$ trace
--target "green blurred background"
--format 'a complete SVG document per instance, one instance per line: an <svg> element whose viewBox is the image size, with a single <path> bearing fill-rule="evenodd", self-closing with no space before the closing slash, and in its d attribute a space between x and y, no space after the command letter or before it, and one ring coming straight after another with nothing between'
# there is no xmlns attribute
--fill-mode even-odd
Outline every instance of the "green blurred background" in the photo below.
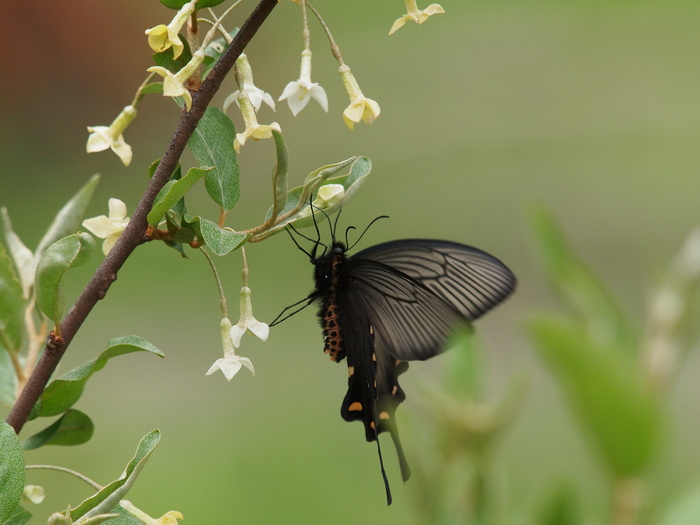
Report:
<svg viewBox="0 0 700 525"><path fill-rule="evenodd" d="M403 11L402 1L317 2L366 96L379 101L383 114L373 125L347 130L340 117L347 101L322 32L312 22L313 78L329 92L330 112L325 115L314 101L295 119L284 104L259 112L260 123L280 122L290 150L290 176L295 186L314 168L361 153L373 160L373 174L343 213L342 224L362 227L379 214L391 215L371 228L361 246L407 236L445 238L479 246L504 260L520 278L518 293L477 325L490 351L488 381L494 395L502 391L512 374L527 373L531 387L523 412L503 440L497 463L510 516L528 515L554 483L566 477L582 492L587 513L604 516L606 481L524 334L525 321L535 313L558 307L539 274L528 219L532 205L544 204L557 216L582 255L605 280L639 324L648 287L699 219L700 113L699 2L666 0L485 0L441 2L447 12L419 27L410 23L388 39L388 28ZM134 333L148 339L168 355L164 361L148 355L126 356L112 362L92 380L77 408L92 416L97 430L88 445L29 453L29 463L51 462L76 469L104 484L120 474L141 436L157 426L164 437L129 498L154 517L174 508L183 512L187 523L356 523L369 518L385 523L411 523L411 492L403 487L389 439L382 442L396 503L386 509L374 444L364 443L362 425L344 423L338 414L346 383L345 365L334 365L322 353L321 331L311 308L273 329L266 344L247 336L240 351L255 363L256 377L243 370L229 385L221 375L203 376L220 353L218 296L206 261L195 253L188 260L154 243L138 249L76 338L60 368L64 372L96 355L111 337ZM170 19L171 13L158 2L108 2L100 0L31 3L4 1L0 146L0 204L7 207L19 235L33 248L56 211L96 171L103 175L88 215L105 214L108 197L122 198L132 212L145 184L147 167L164 152L179 113L170 100L146 99L125 138L136 150L131 167L126 170L113 153L84 154L87 125L107 125L129 101L151 63L144 30ZM699 361L691 358L673 392L672 434L653 474L652 497L664 500L698 478L700 429L697 412ZM281 309L310 293L312 268L284 234L248 248L255 316L269 323ZM298 7L283 1L247 50L257 85L278 97L286 83L297 78L302 41ZM241 153L242 197L227 224L241 230L260 223L270 203L269 174L274 162L271 141L246 144ZM27 481L47 486L48 500L33 510L38 517L88 496L87 487L58 473L31 473ZM441 381L445 358L415 365L401 381L408 398L398 413L417 414L421 383ZM235 321L241 259L234 253L219 262ZM190 211L215 218L217 211L200 188L189 202ZM69 297L75 297L99 260L69 276ZM416 453L404 428L409 456ZM253 5L243 6L238 23Z"/></svg>

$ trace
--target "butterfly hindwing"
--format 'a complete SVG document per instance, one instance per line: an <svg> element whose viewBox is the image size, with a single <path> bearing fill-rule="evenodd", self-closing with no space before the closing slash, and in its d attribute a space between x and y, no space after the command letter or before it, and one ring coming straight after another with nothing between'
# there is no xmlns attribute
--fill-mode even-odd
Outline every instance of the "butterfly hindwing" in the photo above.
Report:
<svg viewBox="0 0 700 525"><path fill-rule="evenodd" d="M342 287L342 279L339 285L336 305L339 321L338 330L341 335L341 344L345 351L348 369L348 389L341 407L341 415L345 421L363 421L366 441L376 441L382 474L387 496L387 502L391 503L391 494L387 477L385 472L379 438L380 432L389 431L396 448L404 481L408 479L410 471L398 437L398 432L394 423L395 408L406 397L398 384L397 376L407 368L407 364L398 362L390 357L388 353L381 351L381 340L366 315L362 297ZM343 312L352 312L352 315L343 315Z"/></svg>

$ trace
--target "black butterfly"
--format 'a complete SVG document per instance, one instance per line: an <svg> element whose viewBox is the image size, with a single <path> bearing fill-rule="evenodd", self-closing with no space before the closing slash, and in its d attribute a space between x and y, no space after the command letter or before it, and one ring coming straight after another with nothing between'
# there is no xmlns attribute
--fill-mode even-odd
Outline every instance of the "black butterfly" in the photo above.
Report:
<svg viewBox="0 0 700 525"><path fill-rule="evenodd" d="M507 298L516 286L516 277L500 260L476 248L449 241L422 239L407 239L378 244L346 258L347 243L337 242L332 228L333 243L329 248L317 241L310 253L305 251L293 237L295 244L308 255L315 266L315 289L307 298L285 309L271 325L277 324L314 302L320 302L319 314L324 337L324 350L335 363L347 357L348 371L348 390L341 407L341 415L345 421L363 421L367 441L377 441L380 465L389 505L392 500L378 439L380 433L388 430L395 445L404 482L410 477L410 469L403 452L394 418L396 408L406 397L396 378L408 369L407 361L425 360L438 354L455 328L475 320ZM290 309L303 303L300 308L280 319ZM323 254L317 257L318 246L324 246Z"/></svg>

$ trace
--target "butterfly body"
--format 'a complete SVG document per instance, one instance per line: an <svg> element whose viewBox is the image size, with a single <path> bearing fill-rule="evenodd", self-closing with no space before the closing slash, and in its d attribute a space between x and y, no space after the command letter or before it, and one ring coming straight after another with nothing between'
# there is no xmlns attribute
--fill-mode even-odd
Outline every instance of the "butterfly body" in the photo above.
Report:
<svg viewBox="0 0 700 525"><path fill-rule="evenodd" d="M398 376L408 369L407 361L428 359L439 353L455 328L468 324L505 299L515 288L516 280L511 271L496 258L478 249L453 242L423 239L407 239L375 245L347 258L344 243L334 242L324 254L316 258L315 249L309 254L315 269L315 289L307 298L307 305L315 301L320 303L319 316L324 338L324 350L335 363L347 358L348 372L348 390L341 406L341 415L345 421L363 421L366 441L376 441L388 502L391 503L391 494L385 472L378 435L388 430L396 447L403 480L410 476L410 470L402 449L394 419L396 408L406 397L398 382Z"/></svg>

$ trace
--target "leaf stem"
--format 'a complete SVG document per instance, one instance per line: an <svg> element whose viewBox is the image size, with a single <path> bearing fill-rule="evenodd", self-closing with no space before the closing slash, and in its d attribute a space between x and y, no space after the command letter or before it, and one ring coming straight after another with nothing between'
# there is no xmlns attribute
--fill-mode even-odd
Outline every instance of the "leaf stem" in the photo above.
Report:
<svg viewBox="0 0 700 525"><path fill-rule="evenodd" d="M76 471L67 468L54 465L38 464L40 465L26 465L24 469L34 469L53 470L67 473L72 475L80 479L88 484L94 489L98 491L104 487L100 485L91 479L84 475Z"/></svg>
<svg viewBox="0 0 700 525"><path fill-rule="evenodd" d="M220 299L220 306L223 317L228 317L228 305L227 300L225 296L222 283L217 269L212 258L204 248L202 245L199 249L200 251L205 257L209 263L214 275L215 281L216 281Z"/></svg>

